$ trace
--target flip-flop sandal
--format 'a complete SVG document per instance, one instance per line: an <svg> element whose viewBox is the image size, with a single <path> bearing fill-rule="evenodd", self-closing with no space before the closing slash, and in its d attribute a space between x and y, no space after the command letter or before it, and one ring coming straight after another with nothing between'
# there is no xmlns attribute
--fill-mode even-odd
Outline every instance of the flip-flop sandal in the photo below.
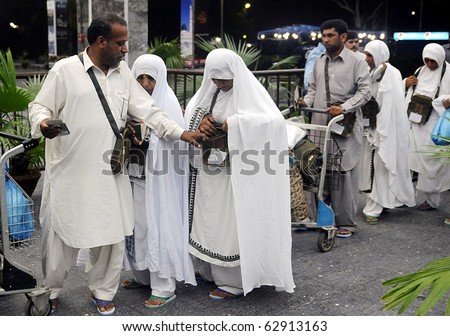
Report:
<svg viewBox="0 0 450 336"><path fill-rule="evenodd" d="M138 283L134 278L130 278L121 283L121 286L126 289L133 289L143 287L145 287L145 285Z"/></svg>
<svg viewBox="0 0 450 336"><path fill-rule="evenodd" d="M114 314L116 309L114 304L112 301L96 299L93 295L92 297L92 301L95 305L97 309L98 314L104 316L110 316Z"/></svg>
<svg viewBox="0 0 450 336"><path fill-rule="evenodd" d="M219 288L217 288L209 292L209 297L214 300L223 300L235 298L242 296L244 294L234 294Z"/></svg>
<svg viewBox="0 0 450 336"><path fill-rule="evenodd" d="M176 295L174 293L172 296L168 297L161 297L153 295L150 296L148 300L144 301L144 305L148 308L158 308L163 306L172 301L176 298Z"/></svg>
<svg viewBox="0 0 450 336"><path fill-rule="evenodd" d="M341 238L347 238L352 236L353 232L349 230L342 228L338 228L336 231L335 236Z"/></svg>
<svg viewBox="0 0 450 336"><path fill-rule="evenodd" d="M375 225L378 224L378 217L374 216L366 216L366 222L371 225Z"/></svg>

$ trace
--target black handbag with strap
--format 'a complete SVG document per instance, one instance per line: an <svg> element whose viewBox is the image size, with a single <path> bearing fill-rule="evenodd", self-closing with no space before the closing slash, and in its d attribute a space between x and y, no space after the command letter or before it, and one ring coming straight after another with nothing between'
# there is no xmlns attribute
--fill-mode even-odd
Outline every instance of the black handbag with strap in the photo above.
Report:
<svg viewBox="0 0 450 336"><path fill-rule="evenodd" d="M432 103L433 99L425 95L419 94L414 94L415 86L413 86L411 99L408 105L407 109L408 119L412 122L419 124L424 124L428 121L431 114L433 108ZM438 98L439 94L441 82L446 70L446 62L444 62L442 69L440 80L436 93L434 98ZM416 77L418 76L423 66L418 69L414 75Z"/></svg>
<svg viewBox="0 0 450 336"><path fill-rule="evenodd" d="M111 157L111 169L114 175L122 173L129 156L131 145L131 141L128 137L132 135L128 127L126 127L120 130L119 129L110 109L102 90L94 73L92 67L90 67L87 72L91 79L93 83L111 127L117 139L116 140ZM82 64L84 65L83 55L81 52L78 56Z"/></svg>
<svg viewBox="0 0 450 336"><path fill-rule="evenodd" d="M379 106L376 100L372 95L371 98L367 103L362 106L361 107L361 108L363 119L364 126L369 126L367 127L375 128L376 126L377 115L379 112Z"/></svg>
<svg viewBox="0 0 450 336"><path fill-rule="evenodd" d="M203 164L207 165L220 166L224 166L229 165L228 144L228 133L222 129L222 123L216 123L212 123L216 129L215 134L211 136L207 139L202 142L202 156ZM221 152L225 155L224 159L218 161L223 161L219 164L213 163L210 162L210 157L214 149L216 149ZM209 112L208 114L212 114L212 111L217 99L220 89L217 89L213 96Z"/></svg>

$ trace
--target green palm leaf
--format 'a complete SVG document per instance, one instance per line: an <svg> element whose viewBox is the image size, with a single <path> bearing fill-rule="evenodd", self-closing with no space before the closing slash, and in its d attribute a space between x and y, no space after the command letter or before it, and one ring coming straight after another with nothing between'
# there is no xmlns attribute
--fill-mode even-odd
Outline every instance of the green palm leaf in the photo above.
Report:
<svg viewBox="0 0 450 336"><path fill-rule="evenodd" d="M226 48L231 50L235 52L241 57L246 65L249 66L256 62L259 58L261 52L259 49L252 47L249 48L244 42L240 40L237 44L230 36L226 35L225 34L223 42L217 39L214 39L210 41L206 40L200 36L196 36L195 44L204 51L209 52L215 49L220 48Z"/></svg>
<svg viewBox="0 0 450 336"><path fill-rule="evenodd" d="M450 289L450 257L445 257L429 263L416 272L412 273L385 281L382 285L389 286L394 285L394 287L388 290L382 298L385 302L384 309L389 311L398 307L398 314L402 314L424 291L428 290L425 300L416 311L416 315L426 315L444 296ZM447 300L445 315L450 315L450 300Z"/></svg>
<svg viewBox="0 0 450 336"><path fill-rule="evenodd" d="M167 43L165 38L155 37L153 41L150 43L148 51L149 54L154 54L161 57L164 61L167 68L176 69L182 69L184 66L183 62L181 58L181 53L179 45L179 40L180 39L176 38L168 42Z"/></svg>
<svg viewBox="0 0 450 336"><path fill-rule="evenodd" d="M1 53L0 54L0 79L1 83L5 86L7 90L14 90L16 87L16 75L15 68L11 52L9 48L5 54Z"/></svg>
<svg viewBox="0 0 450 336"><path fill-rule="evenodd" d="M3 84L0 88L0 112L8 112L21 111L27 109L28 105L31 100L31 96L25 89L17 87L12 89Z"/></svg>

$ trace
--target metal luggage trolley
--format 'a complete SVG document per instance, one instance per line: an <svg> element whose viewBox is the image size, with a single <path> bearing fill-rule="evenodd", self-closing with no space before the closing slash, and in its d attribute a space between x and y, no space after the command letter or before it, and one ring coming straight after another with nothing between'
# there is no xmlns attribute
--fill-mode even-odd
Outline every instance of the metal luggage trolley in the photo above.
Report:
<svg viewBox="0 0 450 336"><path fill-rule="evenodd" d="M342 114L331 119L327 126L300 122L300 126L307 132L307 137L313 142L318 145L322 152L322 163L318 178L311 184L304 184L304 191L312 192L314 196L316 205L316 219L307 218L301 221L291 223L293 228L320 229L317 245L321 252L327 252L331 250L334 244L336 236L336 229L334 218L334 211L324 201L324 190L335 190L339 188L339 181L336 177L336 174L333 175L329 172L341 170L342 153L338 145L330 134L334 124L344 119ZM300 111L312 113L328 113L322 109L300 107ZM280 112L287 117L293 110L292 107ZM293 121L296 121L294 117Z"/></svg>
<svg viewBox="0 0 450 336"><path fill-rule="evenodd" d="M50 296L50 291L46 289L40 289L38 285L38 281L31 270L16 261L21 253L34 246L35 240L35 234L34 205L33 201L8 174L5 170L7 161L14 156L34 148L38 146L38 140L34 139L27 139L0 132L0 136L9 139L20 141L21 144L12 148L4 153L0 159L0 213L1 217L0 226L0 296L14 294L24 293L28 299L25 308L25 314L29 316L44 316L49 315L51 311ZM9 188L7 193L7 183Z"/></svg>

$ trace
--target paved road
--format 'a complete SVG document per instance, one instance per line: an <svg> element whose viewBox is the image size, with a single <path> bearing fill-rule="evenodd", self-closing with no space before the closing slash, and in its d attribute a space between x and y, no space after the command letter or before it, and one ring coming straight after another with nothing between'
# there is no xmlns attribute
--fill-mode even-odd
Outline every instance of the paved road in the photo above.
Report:
<svg viewBox="0 0 450 336"><path fill-rule="evenodd" d="M224 302L214 301L208 298L208 292L213 286L209 284L201 284L196 287L179 283L177 289L178 298L166 306L159 309L148 309L142 304L149 294L148 288L130 290L120 289L115 300L119 316L253 316L392 316L396 313L384 311L381 299L387 288L382 286L383 280L414 271L432 260L450 255L450 226L443 225L443 219L450 214L450 192L444 192L441 209L426 212L422 212L412 208L405 208L390 210L383 214L378 225L367 225L363 220L362 213L358 214L358 232L350 238L337 239L332 251L325 253L319 252L316 245L318 234L316 230L292 232L293 242L292 258L294 277L296 285L295 293L276 292L273 288L265 287L253 291L246 297ZM60 304L55 315L72 316L97 315L94 307L91 303L85 277L81 267L75 267L69 275L64 289L60 296ZM0 315L19 316L24 314L25 296L21 294L0 297ZM22 252L18 256L18 262L32 269L38 277L42 278L40 267L40 244L33 248ZM39 212L41 182L33 196L36 204L35 212ZM445 303L439 303L430 315L443 315ZM410 308L405 315L414 315L414 311ZM129 277L131 273L123 272L123 279ZM361 194L360 209L362 209L364 198ZM415 302L415 308L424 299Z"/></svg>

